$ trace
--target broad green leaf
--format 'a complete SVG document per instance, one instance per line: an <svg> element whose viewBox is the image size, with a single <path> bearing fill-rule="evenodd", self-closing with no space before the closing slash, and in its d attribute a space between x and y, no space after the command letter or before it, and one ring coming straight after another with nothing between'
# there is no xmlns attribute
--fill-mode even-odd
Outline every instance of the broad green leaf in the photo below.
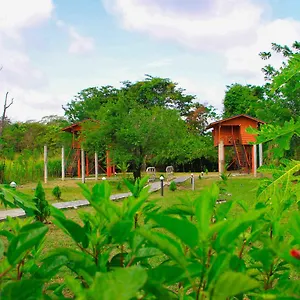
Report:
<svg viewBox="0 0 300 300"><path fill-rule="evenodd" d="M42 299L42 290L44 282L40 280L30 279L23 279L19 281L12 281L6 284L3 288L0 295L1 299L14 300L12 299L25 300L37 300Z"/></svg>
<svg viewBox="0 0 300 300"><path fill-rule="evenodd" d="M40 269L37 274L40 278L50 278L64 265L74 272L78 274L88 274L91 278L95 275L97 268L92 258L86 254L82 252L76 251L71 249L59 248L51 253L43 260L43 264L41 265Z"/></svg>
<svg viewBox="0 0 300 300"><path fill-rule="evenodd" d="M4 245L2 239L0 239L0 260L2 258L4 251L5 247L4 249Z"/></svg>
<svg viewBox="0 0 300 300"><path fill-rule="evenodd" d="M132 218L133 218L137 211L138 211L148 198L150 194L149 193L149 188L144 188L141 192L138 198L135 198L133 197L134 202L133 203L128 210L127 214L129 219Z"/></svg>
<svg viewBox="0 0 300 300"><path fill-rule="evenodd" d="M161 264L160 265L154 268L149 269L148 272L148 277L152 279L150 280L159 283L160 285L164 284L171 285L177 283L182 275L184 274L184 269L175 265L171 265Z"/></svg>
<svg viewBox="0 0 300 300"><path fill-rule="evenodd" d="M247 213L242 214L236 219L232 221L227 223L227 225L223 227L220 233L217 238L217 240L218 244L222 247L226 247L229 245L234 245L233 242L236 238L250 226L268 210L266 209L259 209L261 210L256 210L250 211Z"/></svg>
<svg viewBox="0 0 300 300"><path fill-rule="evenodd" d="M119 268L111 272L107 273L97 273L94 282L91 286L89 290L86 290L86 299L95 300L101 299L102 300L129 300L135 297L137 293L144 285L147 279L147 275L146 270L138 267L130 267L128 268Z"/></svg>
<svg viewBox="0 0 300 300"><path fill-rule="evenodd" d="M42 241L46 234L48 230L47 226L39 222L36 222L22 227L18 235L13 238L10 243L8 248L7 255L8 261L13 265L20 257L25 252L38 245Z"/></svg>
<svg viewBox="0 0 300 300"><path fill-rule="evenodd" d="M158 249L153 247L144 247L144 248L137 249L139 250L135 253L135 257L139 259L144 258L142 259L147 258L160 255L164 254Z"/></svg>
<svg viewBox="0 0 300 300"><path fill-rule="evenodd" d="M228 253L220 253L214 257L210 258L212 259L211 265L208 271L207 280L207 286L210 287L227 268L228 270L229 262L229 258L230 258Z"/></svg>
<svg viewBox="0 0 300 300"><path fill-rule="evenodd" d="M196 226L188 220L176 218L161 214L150 214L150 218L153 219L156 223L176 236L184 243L191 248L197 247L198 243L198 231Z"/></svg>
<svg viewBox="0 0 300 300"><path fill-rule="evenodd" d="M219 194L219 189L217 185L213 184L211 187L206 189L202 191L200 195L195 201L195 212L197 219L197 225L199 233L199 237L204 240L207 236L211 222L211 218L213 213L214 207L215 204Z"/></svg>
<svg viewBox="0 0 300 300"><path fill-rule="evenodd" d="M264 270L268 272L270 270L271 266L272 265L275 258L274 252L270 250L272 249L265 248L261 248L263 249L252 249L249 253L252 258L257 262L261 262L262 265Z"/></svg>
<svg viewBox="0 0 300 300"><path fill-rule="evenodd" d="M157 282L150 280L148 280L145 285L144 288L145 292L148 294L153 295L157 298L154 299L173 300L178 299L178 296L173 292L169 290L162 285Z"/></svg>
<svg viewBox="0 0 300 300"><path fill-rule="evenodd" d="M78 185L81 189L81 191L84 197L90 202L92 201L92 194L90 190L89 189L86 184L80 183L78 183Z"/></svg>
<svg viewBox="0 0 300 300"><path fill-rule="evenodd" d="M73 240L77 243L81 243L84 248L87 248L89 244L89 240L86 234L85 229L78 224L71 220L55 215L54 218L55 218L54 223L69 234Z"/></svg>
<svg viewBox="0 0 300 300"><path fill-rule="evenodd" d="M133 220L120 220L110 226L109 227L109 231L114 240L118 243L122 243L129 238L130 233L133 227Z"/></svg>
<svg viewBox="0 0 300 300"><path fill-rule="evenodd" d="M252 290L260 286L259 282L246 275L242 273L233 272L229 271L222 274L219 278L214 286L213 295L212 299L217 300L223 300L229 297L235 296Z"/></svg>
<svg viewBox="0 0 300 300"><path fill-rule="evenodd" d="M174 240L167 236L161 233L151 231L143 228L140 228L136 231L151 243L167 255L174 259L178 264L184 268L185 266L186 268L187 263L184 257L184 254L182 250L180 245Z"/></svg>
<svg viewBox="0 0 300 300"><path fill-rule="evenodd" d="M103 201L110 201L111 189L111 188L108 182L106 181L105 181L100 184L97 184L93 187L92 192L92 202L99 203Z"/></svg>

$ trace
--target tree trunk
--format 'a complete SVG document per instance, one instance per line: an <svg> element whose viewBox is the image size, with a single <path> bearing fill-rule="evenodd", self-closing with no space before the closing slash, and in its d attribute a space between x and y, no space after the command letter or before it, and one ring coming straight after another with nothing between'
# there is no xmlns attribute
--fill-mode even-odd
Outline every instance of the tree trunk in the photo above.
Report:
<svg viewBox="0 0 300 300"><path fill-rule="evenodd" d="M136 166L136 168L134 168L133 172L134 180L135 180L139 178L141 178L141 164L140 166Z"/></svg>

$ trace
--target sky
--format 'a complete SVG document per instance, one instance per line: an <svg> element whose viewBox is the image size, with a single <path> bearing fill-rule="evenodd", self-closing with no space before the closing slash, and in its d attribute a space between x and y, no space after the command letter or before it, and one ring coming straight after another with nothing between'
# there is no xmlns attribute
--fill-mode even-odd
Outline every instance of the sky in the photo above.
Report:
<svg viewBox="0 0 300 300"><path fill-rule="evenodd" d="M7 111L8 117L14 121L39 120L44 116L64 114L62 106L69 102L82 89L94 86L111 85L118 87L121 81L129 80L134 81L143 79L145 74L169 78L185 89L186 93L195 95L198 102L215 106L221 112L226 87L232 83L251 84L263 84L263 75L260 69L267 63L259 58L258 52L270 51L272 42L290 45L296 40L300 41L300 0L25 0L0 0L0 76L0 114L2 109L6 92L9 92L8 99L14 98L14 103ZM271 63L278 66L282 59L276 55Z"/></svg>

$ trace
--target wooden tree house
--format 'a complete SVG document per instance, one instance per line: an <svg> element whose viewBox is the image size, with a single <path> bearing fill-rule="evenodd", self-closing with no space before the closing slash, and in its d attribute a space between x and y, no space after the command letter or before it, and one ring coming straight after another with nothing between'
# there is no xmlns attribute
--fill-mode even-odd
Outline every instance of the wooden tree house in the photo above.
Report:
<svg viewBox="0 0 300 300"><path fill-rule="evenodd" d="M218 146L219 154L218 152L219 162L219 173L223 173L225 169L225 149L229 147L233 147L234 153L231 164L228 167L234 164L243 172L248 173L252 172L256 176L257 156L256 145L252 145L249 143L255 142L256 138L254 134L247 133L246 130L248 127L259 128L260 125L266 123L262 121L244 114L242 114L211 123L206 129L213 129L212 133L214 141L214 147ZM262 165L262 145L259 145L259 165Z"/></svg>
<svg viewBox="0 0 300 300"><path fill-rule="evenodd" d="M81 159L82 139L81 134L83 122L75 123L67 127L62 129L62 131L67 132L72 134L72 144L70 153L68 154L66 170L66 174L73 177L76 173L79 178L81 175L81 167L82 163ZM105 161L106 159L106 169L103 169L99 163L94 163L96 162L85 154L85 175L88 176L95 172L95 165L109 177L115 173L115 166L111 162L109 151L107 151ZM97 155L94 156L97 158ZM98 172L99 174L99 169Z"/></svg>

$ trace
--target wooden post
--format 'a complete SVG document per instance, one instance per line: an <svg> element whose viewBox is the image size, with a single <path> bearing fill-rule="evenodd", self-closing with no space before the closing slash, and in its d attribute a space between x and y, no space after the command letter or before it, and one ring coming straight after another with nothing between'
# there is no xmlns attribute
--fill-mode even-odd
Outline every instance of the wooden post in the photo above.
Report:
<svg viewBox="0 0 300 300"><path fill-rule="evenodd" d="M111 177L112 171L111 165L110 154L108 150L106 153L106 168L107 170L106 174L107 172L107 177Z"/></svg>
<svg viewBox="0 0 300 300"><path fill-rule="evenodd" d="M219 168L218 166L219 170L219 174L221 175L224 171L225 160L224 151L224 144L223 140L220 140L218 147L218 152Z"/></svg>
<svg viewBox="0 0 300 300"><path fill-rule="evenodd" d="M262 144L260 144L258 145L259 149L259 166L260 168L263 164L263 148Z"/></svg>
<svg viewBox="0 0 300 300"><path fill-rule="evenodd" d="M46 184L48 180L48 170L47 166L48 160L48 154L47 145L45 145L44 148L44 183Z"/></svg>
<svg viewBox="0 0 300 300"><path fill-rule="evenodd" d="M88 155L86 155L85 159L86 157L86 175L88 178L89 174L89 166Z"/></svg>
<svg viewBox="0 0 300 300"><path fill-rule="evenodd" d="M257 177L257 149L256 145L253 145L252 148L252 168L253 176L256 177Z"/></svg>
<svg viewBox="0 0 300 300"><path fill-rule="evenodd" d="M97 182L98 178L98 155L96 151L95 153L95 179Z"/></svg>
<svg viewBox="0 0 300 300"><path fill-rule="evenodd" d="M66 180L65 179L65 150L63 145L62 147L61 158L62 174L62 181Z"/></svg>
<svg viewBox="0 0 300 300"><path fill-rule="evenodd" d="M85 155L83 147L81 150L81 171L82 183L85 183Z"/></svg>
<svg viewBox="0 0 300 300"><path fill-rule="evenodd" d="M76 158L77 156L77 177L80 178L81 174L81 162L80 155L80 151L79 149L75 150L77 151Z"/></svg>

